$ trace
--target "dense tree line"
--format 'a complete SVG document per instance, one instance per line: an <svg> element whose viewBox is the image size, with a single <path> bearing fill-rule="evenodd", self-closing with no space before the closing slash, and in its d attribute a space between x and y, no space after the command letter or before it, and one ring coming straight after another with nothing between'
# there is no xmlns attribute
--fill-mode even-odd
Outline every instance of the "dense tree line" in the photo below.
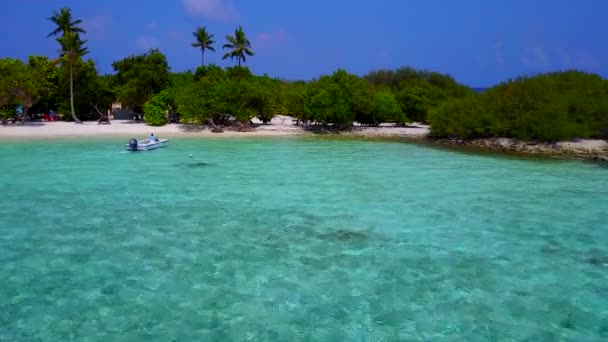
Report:
<svg viewBox="0 0 608 342"><path fill-rule="evenodd" d="M18 105L22 106L26 116L29 110L50 90L48 75L49 62L47 58L30 56L28 63L23 63L21 60L5 58L0 60L0 93L0 110L3 114L11 110Z"/></svg>
<svg viewBox="0 0 608 342"><path fill-rule="evenodd" d="M608 138L608 81L596 75L575 71L542 74L531 77L522 77L502 83L478 95L465 98L446 101L432 111L429 117L433 136L468 139L494 137L508 137L526 140L554 141L577 138Z"/></svg>
<svg viewBox="0 0 608 342"><path fill-rule="evenodd" d="M66 120L95 119L115 101L142 115L149 125L164 125L172 115L185 124L233 125L248 126L254 117L267 124L276 114L290 115L304 127L324 127L337 130L347 129L355 124L375 126L384 123L406 124L410 122L430 123L434 137L466 139L492 137L510 137L522 139L555 140L579 137L608 137L608 81L596 75L573 71L545 74L509 80L479 94L448 75L405 67L394 70L375 70L360 78L341 69L307 82L301 81L290 82L262 75L254 75L243 65L254 53L251 43L241 26L225 38L223 59L234 59L235 67L221 68L215 64L205 65L205 52L215 52L215 37L204 27L198 27L193 33L193 47L201 51L201 66L194 71L172 72L164 54L156 49L114 61L112 75L99 75L94 63L83 59L88 52L81 21L73 19L70 9L62 8L49 18L57 28L48 35L55 37L59 45L58 56L54 58L31 56L27 62L8 58L0 59L0 113L12 116L18 104L26 113L53 110L63 113Z"/></svg>
<svg viewBox="0 0 608 342"><path fill-rule="evenodd" d="M453 99L465 98L475 94L472 89L456 82L451 76L424 70L418 70L408 67L404 67L396 70L380 70L371 72L363 77L369 82L374 85L390 90L394 95L402 109L410 119L416 122L427 122L429 112L438 106L443 102Z"/></svg>

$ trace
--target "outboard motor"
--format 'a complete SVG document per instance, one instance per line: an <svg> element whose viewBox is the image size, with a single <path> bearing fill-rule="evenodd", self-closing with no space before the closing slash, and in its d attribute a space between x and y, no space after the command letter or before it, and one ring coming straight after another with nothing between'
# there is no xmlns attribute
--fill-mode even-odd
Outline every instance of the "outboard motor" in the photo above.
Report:
<svg viewBox="0 0 608 342"><path fill-rule="evenodd" d="M137 151L138 149L138 142L135 138L131 138L129 142L129 147L131 151Z"/></svg>

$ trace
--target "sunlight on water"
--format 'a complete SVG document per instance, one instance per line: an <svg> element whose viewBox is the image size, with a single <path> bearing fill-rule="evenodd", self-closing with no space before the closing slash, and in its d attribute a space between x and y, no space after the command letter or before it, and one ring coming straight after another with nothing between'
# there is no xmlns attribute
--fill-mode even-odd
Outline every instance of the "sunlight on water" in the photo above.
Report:
<svg viewBox="0 0 608 342"><path fill-rule="evenodd" d="M462 340L597 341L608 338L608 168L577 161L543 161L459 153L402 143L301 139L236 139L173 140L166 149L139 153L121 153L125 140L65 140L53 142L3 142L0 148L2 175L0 182L0 340L179 341L301 341Z"/></svg>

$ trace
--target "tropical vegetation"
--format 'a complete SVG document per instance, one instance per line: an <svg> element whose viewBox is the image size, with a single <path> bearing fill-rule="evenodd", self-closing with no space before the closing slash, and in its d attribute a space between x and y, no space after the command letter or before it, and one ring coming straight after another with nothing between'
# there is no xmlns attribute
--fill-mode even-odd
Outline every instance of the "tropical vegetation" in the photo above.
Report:
<svg viewBox="0 0 608 342"><path fill-rule="evenodd" d="M242 26L239 26L235 31L233 36L227 35L226 37L227 43L223 45L224 49L230 49L223 57L223 59L229 58L237 60L237 65L241 67L241 61L245 62L247 56L252 56L255 54L251 49L251 43L246 36Z"/></svg>
<svg viewBox="0 0 608 342"><path fill-rule="evenodd" d="M62 35L56 39L61 48L60 51L61 58L57 61L67 63L69 68L70 104L72 117L75 122L80 123L81 121L76 115L74 105L74 64L86 54L88 53L88 49L83 45L87 42L80 38L80 34L87 33L79 26L83 20L72 20L71 9L63 7L58 11L54 11L53 16L48 19L57 26L48 36Z"/></svg>
<svg viewBox="0 0 608 342"><path fill-rule="evenodd" d="M168 87L171 79L170 68L165 55L156 49L151 49L146 53L139 55L129 56L121 60L115 61L112 65L115 72L113 76L113 89L117 101L140 112L145 103L155 95Z"/></svg>
<svg viewBox="0 0 608 342"><path fill-rule="evenodd" d="M528 140L554 141L577 138L608 138L608 81L597 75L576 71L546 73L531 77L521 77L504 82L478 95L462 99L452 99L433 109L429 117L433 135L437 137L453 137L465 139L497 137L507 137Z"/></svg>
<svg viewBox="0 0 608 342"><path fill-rule="evenodd" d="M222 58L236 60L236 66L222 68L214 64L205 64L205 51L215 51L214 35L204 26L195 28L192 46L201 50L201 65L195 69L183 72L172 72L164 53L156 49L114 61L112 75L100 75L93 61L83 59L88 51L81 21L73 18L70 8L61 8L49 18L56 27L48 36L55 36L60 47L58 59L32 55L27 62L9 58L0 59L0 113L5 116L14 114L18 104L25 114L51 110L72 114L63 118L77 122L98 118L98 108L107 109L112 102L118 102L143 116L149 125L165 125L170 113L178 116L181 124L206 124L212 126L234 126L247 130L255 117L265 124L278 114L292 116L296 123L310 129L345 130L357 125L376 126L386 122L401 126L414 122L430 124L433 137L465 139L501 137L549 141L577 138L608 138L608 80L597 75L576 71L553 72L508 80L480 93L458 82L451 76L435 72L404 67L393 70L376 70L360 77L341 69L308 81L287 81L263 75L255 75L243 64L254 55L253 47L242 26L238 26L232 35L227 35L222 48L226 51Z"/></svg>
<svg viewBox="0 0 608 342"><path fill-rule="evenodd" d="M201 50L202 56L202 60L201 64L203 67L205 63L204 58L206 50L210 51L215 52L215 48L212 46L215 42L213 39L214 35L209 33L205 27L198 27L196 31L192 34L194 35L196 41L192 45L192 46Z"/></svg>

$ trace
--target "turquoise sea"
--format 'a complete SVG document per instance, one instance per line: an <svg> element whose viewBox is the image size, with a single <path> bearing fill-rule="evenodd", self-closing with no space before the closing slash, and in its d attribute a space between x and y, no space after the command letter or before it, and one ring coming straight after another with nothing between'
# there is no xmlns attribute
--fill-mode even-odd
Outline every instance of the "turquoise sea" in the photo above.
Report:
<svg viewBox="0 0 608 342"><path fill-rule="evenodd" d="M130 154L122 151L127 139L2 142L0 148L0 341L595 341L608 340L608 167L583 161L543 160L452 151L407 143L310 138L173 139L167 149Z"/></svg>

